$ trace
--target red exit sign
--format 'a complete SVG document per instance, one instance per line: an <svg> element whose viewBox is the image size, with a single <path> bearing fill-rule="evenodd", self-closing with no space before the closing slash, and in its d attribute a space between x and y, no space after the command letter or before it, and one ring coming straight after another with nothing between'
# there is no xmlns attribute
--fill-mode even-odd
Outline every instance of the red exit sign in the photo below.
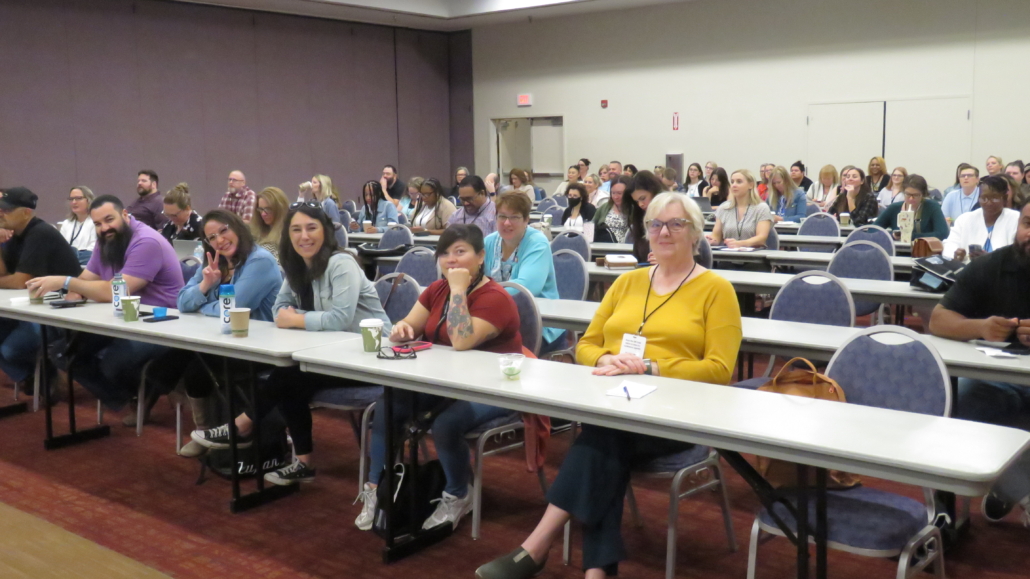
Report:
<svg viewBox="0 0 1030 579"><path fill-rule="evenodd" d="M532 106L532 94L528 93L517 95L517 106L522 107L527 107Z"/></svg>

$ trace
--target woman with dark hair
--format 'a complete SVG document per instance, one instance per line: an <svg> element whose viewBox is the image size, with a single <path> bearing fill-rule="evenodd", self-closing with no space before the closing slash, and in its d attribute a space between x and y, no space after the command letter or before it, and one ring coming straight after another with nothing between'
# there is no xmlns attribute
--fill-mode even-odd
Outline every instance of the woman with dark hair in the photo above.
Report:
<svg viewBox="0 0 1030 579"><path fill-rule="evenodd" d="M531 203L536 200L536 193L526 171L518 168L513 168L509 174L509 180L510 188L527 196Z"/></svg>
<svg viewBox="0 0 1030 579"><path fill-rule="evenodd" d="M458 197L458 190L461 182L471 174L468 168L463 166L461 166L456 169L454 179L454 184L450 191L450 197Z"/></svg>
<svg viewBox="0 0 1030 579"><path fill-rule="evenodd" d="M627 164L624 167L623 174L630 177L634 177L638 174L638 169L632 164Z"/></svg>
<svg viewBox="0 0 1030 579"><path fill-rule="evenodd" d="M877 156L870 159L867 169L868 175L864 180L874 195L878 195L882 189L889 186L891 177L886 173L886 160L881 156Z"/></svg>
<svg viewBox="0 0 1030 579"><path fill-rule="evenodd" d="M622 200L627 197L626 192L632 188L632 179L618 174L610 180L610 197L603 201L594 215L595 231L594 242L624 243L628 233L628 224Z"/></svg>
<svg viewBox="0 0 1030 579"><path fill-rule="evenodd" d="M575 229L582 231L585 222L591 221L595 215L596 211L596 207L588 202L586 187L580 183L573 183L568 186L566 193L568 199L569 205L563 212L562 221L563 226Z"/></svg>
<svg viewBox="0 0 1030 579"><path fill-rule="evenodd" d="M926 181L921 175L913 174L906 177L902 186L903 200L889 205L882 211L875 221L876 225L889 230L898 230L898 214L902 211L914 211L914 220L912 238L933 237L943 241L949 234L949 227L940 206L935 200L931 199Z"/></svg>
<svg viewBox="0 0 1030 579"><path fill-rule="evenodd" d="M724 168L718 166L712 172L710 185L704 189L703 196L710 199L710 203L713 208L717 207L727 200L729 193L729 180Z"/></svg>
<svg viewBox="0 0 1030 579"><path fill-rule="evenodd" d="M363 185L362 195L364 205L350 226L352 230L361 230L365 233L384 233L390 223L396 223L398 218L397 207L385 197L381 184L377 181L370 180ZM362 224L366 221L372 222L367 227Z"/></svg>
<svg viewBox="0 0 1030 579"><path fill-rule="evenodd" d="M855 227L860 227L869 223L878 215L879 209L876 197L873 193L863 171L855 166L844 171L840 193L827 212L838 217L843 213L850 213L850 220Z"/></svg>
<svg viewBox="0 0 1030 579"><path fill-rule="evenodd" d="M633 255L642 263L647 261L650 253L650 247L647 237L643 217L652 199L664 191L664 186L658 178L649 171L645 170L636 173L632 180L632 185L628 187L626 193L623 197L623 213L627 216L628 230L625 242L633 245Z"/></svg>
<svg viewBox="0 0 1030 579"><path fill-rule="evenodd" d="M686 178L684 181L683 186L688 196L695 197L701 196L708 187L709 183L703 176L703 170L700 164L695 162L690 164L688 168Z"/></svg>
<svg viewBox="0 0 1030 579"><path fill-rule="evenodd" d="M438 235L446 229L448 220L457 209L453 203L443 195L442 185L436 178L426 179L421 185L419 198L411 217L411 230L415 233L428 233L434 235Z"/></svg>
<svg viewBox="0 0 1030 579"><path fill-rule="evenodd" d="M277 327L314 331L360 332L360 321L372 318L382 320L386 332L390 327L390 321L382 307L375 287L352 256L342 251L337 244L332 221L317 202L297 202L290 206L280 246L280 261L286 276L272 307ZM273 484L284 485L313 481L316 471L312 464L313 440L309 403L314 393L322 389L368 385L315 373L301 372L299 366L274 369L259 393L255 406L257 417L244 412L235 418L238 447L245 448L251 446L254 420L263 418L272 408L278 407L286 423L294 444L295 462L265 475L265 480ZM192 439L205 448L228 448L229 424L224 424L216 428L195 430L191 435Z"/></svg>
<svg viewBox="0 0 1030 579"><path fill-rule="evenodd" d="M979 208L960 215L953 224L948 237L943 244L943 257L963 261L967 259L974 259L982 255L1012 244L1020 223L1020 212L1005 207L1008 194L1008 182L999 175L988 175L979 180Z"/></svg>
<svg viewBox="0 0 1030 579"><path fill-rule="evenodd" d="M408 315L394 326L390 339L394 344L420 339L459 350L481 350L500 354L523 353L519 315L514 301L504 288L489 278L484 270L485 252L482 230L473 225L453 224L442 233L435 254L444 277L426 288ZM446 476L446 485L435 512L422 524L424 530L448 523L455 528L472 507L472 494L469 490L469 449L464 435L480 424L511 413L507 409L465 401L454 401L432 421L432 431L437 454ZM385 439L387 425L384 420L376 420L373 425L370 478L359 497L364 507L354 523L361 530L371 530L376 504L376 489L387 461ZM398 427L412 417L413 403L424 409L433 408L448 400L443 397L425 394L394 397L393 427ZM385 400L380 399L376 408L385 408Z"/></svg>

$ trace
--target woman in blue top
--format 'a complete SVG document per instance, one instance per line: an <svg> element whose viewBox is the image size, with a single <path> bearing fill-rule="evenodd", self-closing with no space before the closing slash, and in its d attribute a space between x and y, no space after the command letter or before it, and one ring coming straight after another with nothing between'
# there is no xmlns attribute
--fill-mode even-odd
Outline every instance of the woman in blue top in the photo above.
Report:
<svg viewBox="0 0 1030 579"><path fill-rule="evenodd" d="M807 196L804 190L796 187L787 169L781 166L777 166L773 170L770 180L768 196L768 204L774 215L774 221L800 222L801 218L806 217L807 203Z"/></svg>
<svg viewBox="0 0 1030 579"><path fill-rule="evenodd" d="M497 282L512 281L526 287L534 297L559 299L551 248L546 236L538 230L528 227L531 204L527 197L520 192L507 192L496 197L497 231L487 236L484 241L485 251L485 271L490 278ZM565 330L554 328L543 328L542 341L539 355L567 348Z"/></svg>
<svg viewBox="0 0 1030 579"><path fill-rule="evenodd" d="M386 200L380 182L370 180L363 186L362 195L364 204L355 220L351 224L351 229L357 231L360 227L364 233L381 233L386 231L389 223L396 223L398 218L397 206ZM370 221L371 225L367 227L363 226L365 221Z"/></svg>

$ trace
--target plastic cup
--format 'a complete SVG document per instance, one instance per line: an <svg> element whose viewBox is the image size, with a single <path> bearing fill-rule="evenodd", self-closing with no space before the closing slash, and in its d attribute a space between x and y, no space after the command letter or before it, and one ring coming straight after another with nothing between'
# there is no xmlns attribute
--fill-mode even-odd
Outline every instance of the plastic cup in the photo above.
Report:
<svg viewBox="0 0 1030 579"><path fill-rule="evenodd" d="M153 307L153 314L154 318L158 318L158 319L166 317L168 308L166 307Z"/></svg>
<svg viewBox="0 0 1030 579"><path fill-rule="evenodd" d="M502 374L509 380L516 380L520 378L521 366L525 358L525 356L521 354L504 354L499 357L499 363Z"/></svg>
<svg viewBox="0 0 1030 579"><path fill-rule="evenodd" d="M123 296L121 300L123 311L123 320L127 322L139 321L139 316L140 296Z"/></svg>
<svg viewBox="0 0 1030 579"><path fill-rule="evenodd" d="M229 310L231 336L239 338L246 338L249 334L250 308L233 308Z"/></svg>
<svg viewBox="0 0 1030 579"><path fill-rule="evenodd" d="M32 290L28 290L29 299L29 303L33 305L41 305L45 302L43 296L38 297L38 298L33 295L34 291Z"/></svg>
<svg viewBox="0 0 1030 579"><path fill-rule="evenodd" d="M363 342L363 347L365 352L378 352L381 347L384 322L377 318L369 318L361 321L360 326Z"/></svg>

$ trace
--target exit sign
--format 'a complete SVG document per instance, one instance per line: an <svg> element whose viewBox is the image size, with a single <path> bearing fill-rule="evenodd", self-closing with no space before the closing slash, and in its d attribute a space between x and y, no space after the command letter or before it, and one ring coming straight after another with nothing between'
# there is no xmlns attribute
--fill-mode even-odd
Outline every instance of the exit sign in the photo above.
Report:
<svg viewBox="0 0 1030 579"><path fill-rule="evenodd" d="M532 106L532 94L527 93L517 95L517 106L522 107L527 107Z"/></svg>

